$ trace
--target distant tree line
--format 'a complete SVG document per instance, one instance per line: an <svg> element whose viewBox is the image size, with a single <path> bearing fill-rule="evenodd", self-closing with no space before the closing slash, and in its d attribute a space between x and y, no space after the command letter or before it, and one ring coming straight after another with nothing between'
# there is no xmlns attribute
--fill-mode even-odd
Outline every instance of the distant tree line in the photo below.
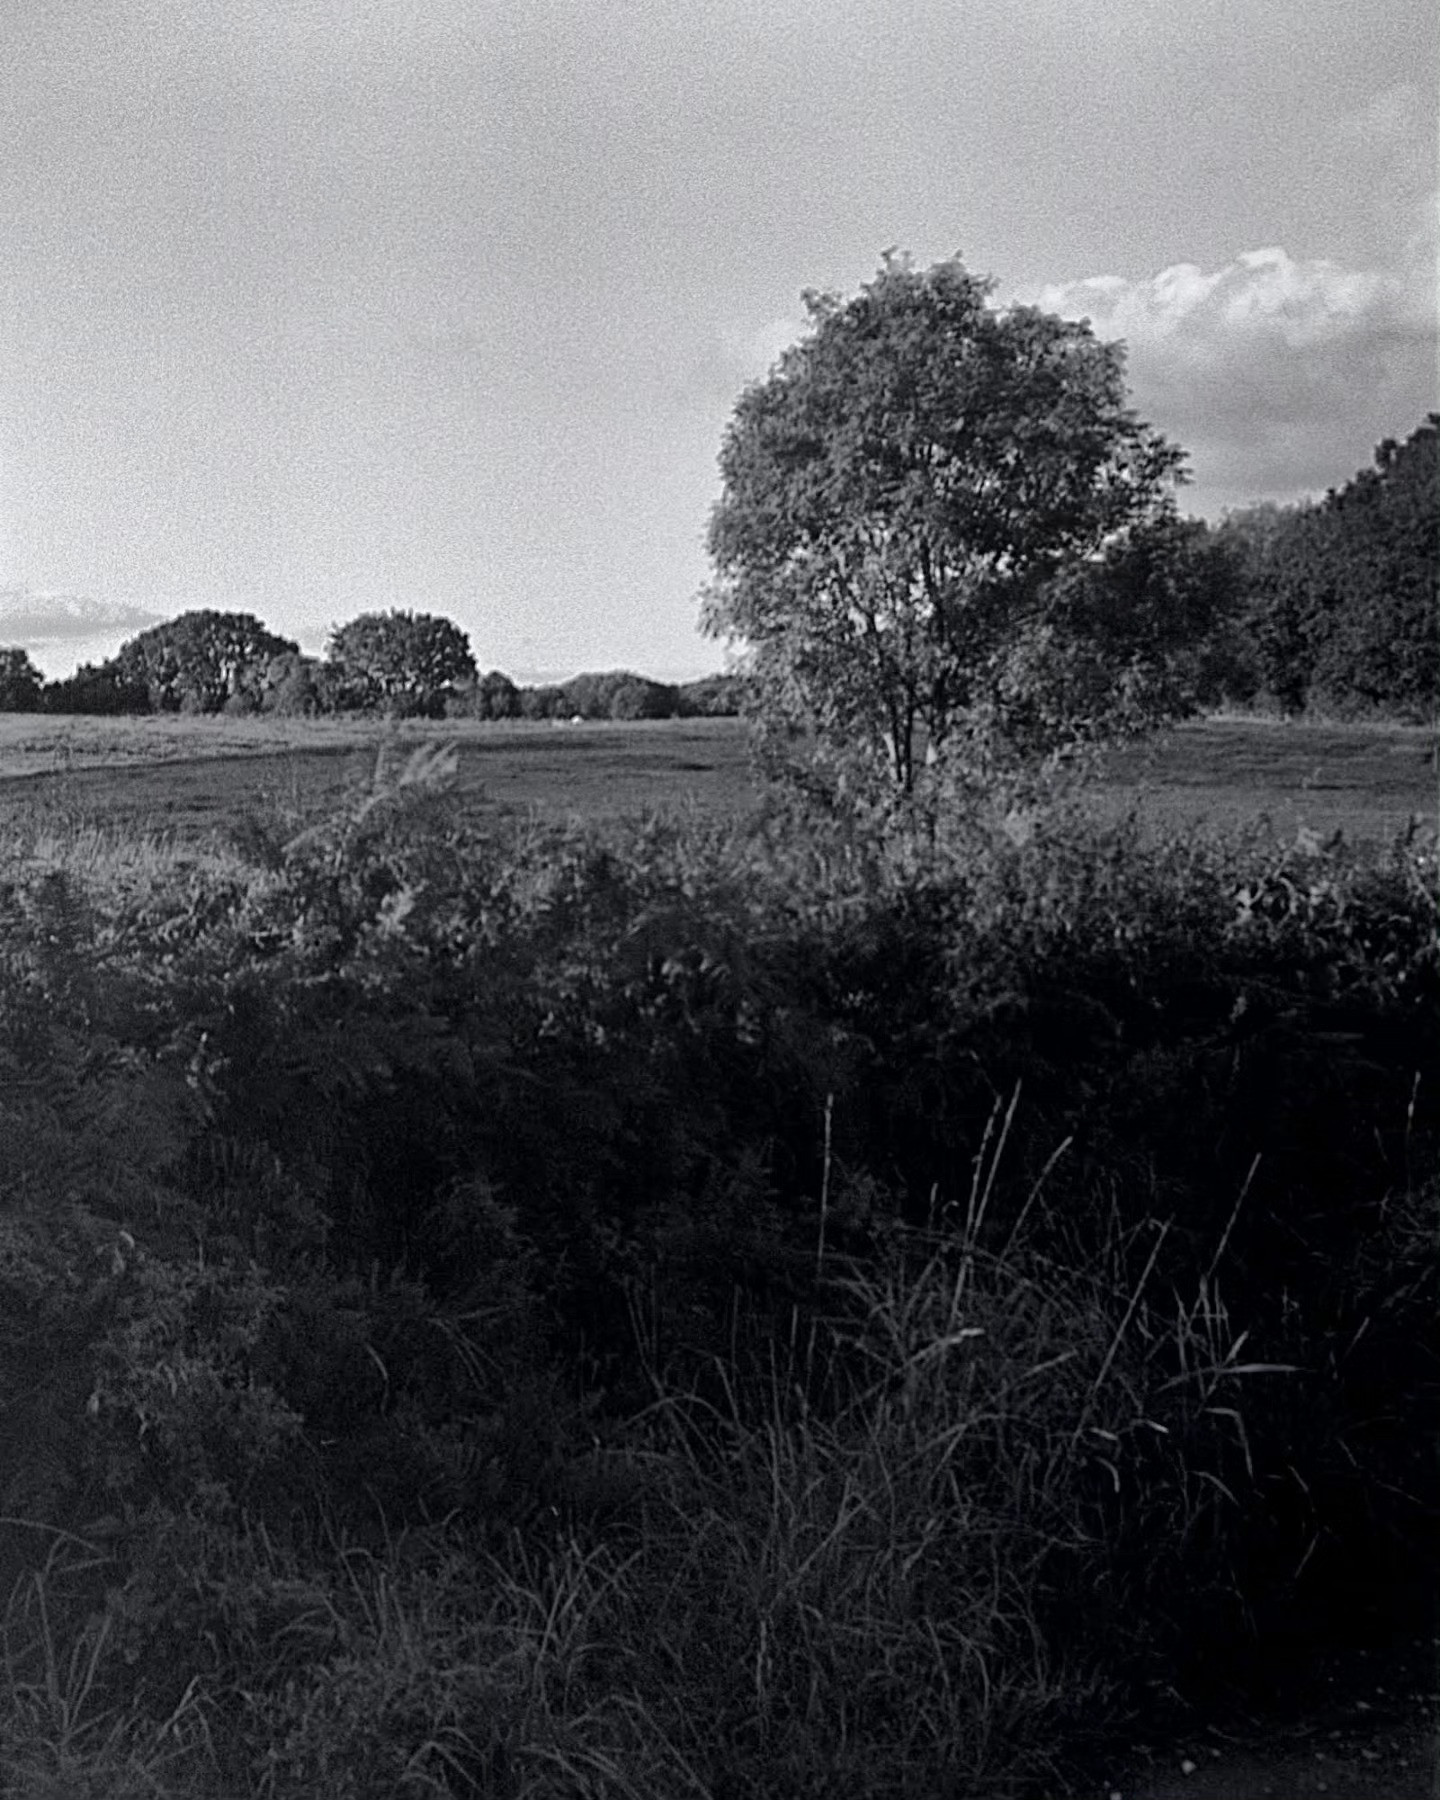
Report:
<svg viewBox="0 0 1440 1800"><path fill-rule="evenodd" d="M48 684L23 648L0 648L0 711L111 715L176 714L281 717L347 715L422 718L631 720L733 714L739 710L739 678L720 674L682 685L663 684L628 671L581 675L556 686L522 687L498 670L480 675L465 633L444 617L404 611L365 614L333 630L323 658L304 655L296 642L274 634L254 615L201 609L168 620L127 641L113 658Z"/></svg>

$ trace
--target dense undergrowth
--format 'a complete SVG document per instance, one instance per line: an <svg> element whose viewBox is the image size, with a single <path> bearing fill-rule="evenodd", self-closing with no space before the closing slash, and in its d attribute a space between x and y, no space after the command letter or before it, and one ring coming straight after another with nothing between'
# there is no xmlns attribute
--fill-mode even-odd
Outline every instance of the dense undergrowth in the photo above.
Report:
<svg viewBox="0 0 1440 1800"><path fill-rule="evenodd" d="M1220 1666L1237 1680L1319 1641L1386 1629L1434 1590L1439 1011L1434 853L1414 844L1359 862L1342 847L1177 841L1158 847L1060 815L1017 830L974 823L915 843L787 819L479 830L443 791L444 753L429 752L329 818L253 820L230 847L194 855L43 821L11 831L0 868L0 1588L7 1592L0 1774L13 1795L951 1796L1055 1791L1057 1758Z"/></svg>

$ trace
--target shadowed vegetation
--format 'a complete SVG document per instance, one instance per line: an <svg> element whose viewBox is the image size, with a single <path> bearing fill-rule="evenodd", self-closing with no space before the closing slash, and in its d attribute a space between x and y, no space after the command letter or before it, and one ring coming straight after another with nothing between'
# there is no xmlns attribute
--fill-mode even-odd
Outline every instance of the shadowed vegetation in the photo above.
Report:
<svg viewBox="0 0 1440 1800"><path fill-rule="evenodd" d="M1257 1680L1314 1644L1412 1625L1434 1583L1435 1480L1419 1419L1435 1416L1439 985L1434 851L1164 838L1067 810L868 832L787 813L586 825L476 818L444 746L424 747L333 796L256 813L226 847L19 818L0 853L0 1519L0 1583L9 1594L0 1695L0 1768L13 1794L1016 1795L1053 1789L1064 1762L1174 1689Z"/></svg>

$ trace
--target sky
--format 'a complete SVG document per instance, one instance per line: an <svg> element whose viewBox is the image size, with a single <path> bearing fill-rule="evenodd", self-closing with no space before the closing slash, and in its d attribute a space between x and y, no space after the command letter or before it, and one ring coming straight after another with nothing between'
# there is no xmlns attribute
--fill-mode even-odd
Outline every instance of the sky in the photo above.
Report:
<svg viewBox="0 0 1440 1800"><path fill-rule="evenodd" d="M1191 456L1184 508L1214 518L1224 507L1324 492L1436 409L1436 204L1440 10L1423 0L634 0L0 0L0 604L34 622L55 595L106 603L111 633L195 606L251 611L310 649L357 612L399 607L445 614L467 631L479 664L530 677L623 666L677 679L724 663L696 625L719 443L738 393L802 332L804 288L854 293L893 246L924 264L958 254L1006 300L1035 301L1127 342L1133 405ZM96 623L56 609L55 631L35 657L54 675L94 648Z"/></svg>

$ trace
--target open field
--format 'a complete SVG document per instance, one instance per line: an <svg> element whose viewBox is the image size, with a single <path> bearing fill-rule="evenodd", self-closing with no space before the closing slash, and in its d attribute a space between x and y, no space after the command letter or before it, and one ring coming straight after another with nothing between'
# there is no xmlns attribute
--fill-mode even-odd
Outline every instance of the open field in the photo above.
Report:
<svg viewBox="0 0 1440 1800"><path fill-rule="evenodd" d="M742 725L728 719L626 724L485 724L452 721L385 727L370 721L49 718L0 716L0 817L41 809L194 837L225 827L251 809L279 806L307 810L370 776L382 745L393 755L420 743L454 742L459 748L458 786L480 808L601 816L690 805L706 812L740 811L754 796ZM1290 842L1301 827L1326 835L1338 829L1353 841L1390 839L1416 817L1432 825L1436 818L1435 736L1425 726L1294 724L1252 719L1209 719L1191 723L1112 757L1094 803L1111 816L1133 804L1157 828L1207 824L1221 829L1269 818L1278 837Z"/></svg>
<svg viewBox="0 0 1440 1800"><path fill-rule="evenodd" d="M597 817L694 803L706 810L740 810L752 796L743 731L734 720L580 725L407 722L398 728L367 721L216 721L204 719L26 720L0 719L0 811L41 806L194 836L225 826L249 809L278 805L306 810L372 776L380 753L402 760L415 745L453 743L459 748L458 787L481 808L548 811Z"/></svg>
<svg viewBox="0 0 1440 1800"><path fill-rule="evenodd" d="M1314 724L1250 718L1216 718L1189 722L1147 744L1113 755L1100 804L1115 811L1134 800L1143 816L1160 824L1235 827L1267 817L1280 838L1289 842L1301 828L1327 835L1339 830L1351 841L1387 841L1417 819L1433 828L1437 814L1436 735L1430 727L1381 724Z"/></svg>

